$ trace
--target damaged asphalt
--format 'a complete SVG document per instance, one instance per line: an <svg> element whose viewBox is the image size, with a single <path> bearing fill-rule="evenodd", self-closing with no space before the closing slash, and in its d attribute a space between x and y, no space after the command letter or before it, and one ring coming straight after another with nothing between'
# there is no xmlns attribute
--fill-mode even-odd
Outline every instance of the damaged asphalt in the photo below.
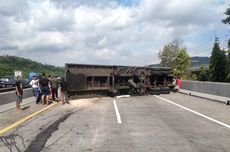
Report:
<svg viewBox="0 0 230 152"><path fill-rule="evenodd" d="M55 133L56 129L57 131L60 124L61 123L65 121L69 116L73 114L73 111L72 113L68 113L63 116L57 120L49 126L39 134L36 136L35 141L34 139L25 151L26 152L41 152L45 145L48 139L52 134L54 131Z"/></svg>

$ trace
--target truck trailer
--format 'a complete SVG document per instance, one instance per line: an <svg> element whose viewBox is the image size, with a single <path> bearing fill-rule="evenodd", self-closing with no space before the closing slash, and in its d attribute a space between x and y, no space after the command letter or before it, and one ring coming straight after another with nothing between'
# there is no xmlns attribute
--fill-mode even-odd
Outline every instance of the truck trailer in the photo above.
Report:
<svg viewBox="0 0 230 152"><path fill-rule="evenodd" d="M135 96L139 96L152 94L156 95L163 94L169 94L171 89L173 88L173 77L171 68L159 67L149 68L151 67L129 66L103 65L96 65L78 64L66 63L65 66L65 78L67 82L68 86L68 91L69 96L76 97L84 97L107 96L130 95Z"/></svg>

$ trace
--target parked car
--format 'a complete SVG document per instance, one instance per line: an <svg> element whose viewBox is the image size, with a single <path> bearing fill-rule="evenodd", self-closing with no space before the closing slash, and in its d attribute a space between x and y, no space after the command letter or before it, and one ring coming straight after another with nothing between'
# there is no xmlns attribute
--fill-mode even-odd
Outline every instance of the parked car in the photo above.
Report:
<svg viewBox="0 0 230 152"><path fill-rule="evenodd" d="M0 88L4 88L5 86L5 81L1 80L0 81Z"/></svg>
<svg viewBox="0 0 230 152"><path fill-rule="evenodd" d="M29 84L29 80L22 80L22 86L25 87L29 87L30 85Z"/></svg>
<svg viewBox="0 0 230 152"><path fill-rule="evenodd" d="M7 87L6 84L9 80L10 81L11 78L9 77L0 77L0 87L3 88Z"/></svg>
<svg viewBox="0 0 230 152"><path fill-rule="evenodd" d="M14 87L16 82L16 80L9 77L5 77L3 78L4 77L0 78L0 87L3 88ZM28 87L29 85L29 81L27 80L22 80L22 86L24 87Z"/></svg>
<svg viewBox="0 0 230 152"><path fill-rule="evenodd" d="M16 80L12 79L6 82L5 83L5 87L8 87L6 88L10 87L14 87L15 85Z"/></svg>

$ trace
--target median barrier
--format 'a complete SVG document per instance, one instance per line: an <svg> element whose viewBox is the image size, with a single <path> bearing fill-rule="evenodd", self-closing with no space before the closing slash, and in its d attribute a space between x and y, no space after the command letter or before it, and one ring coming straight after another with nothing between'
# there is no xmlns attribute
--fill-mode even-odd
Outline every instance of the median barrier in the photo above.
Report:
<svg viewBox="0 0 230 152"><path fill-rule="evenodd" d="M183 80L181 84L181 89L189 90L197 92L210 94L219 96L230 97L230 83L226 83L212 82L196 81Z"/></svg>
<svg viewBox="0 0 230 152"><path fill-rule="evenodd" d="M184 80L181 83L181 89L189 91L191 91L190 93L191 95L191 92L195 92L193 94L196 92L202 95L202 93L206 96L208 96L204 94L208 94L210 95L210 99L214 98L214 96L224 97L228 100L224 101L227 104L229 104L230 96L230 83L226 83L212 82L196 81Z"/></svg>
<svg viewBox="0 0 230 152"><path fill-rule="evenodd" d="M15 91L9 91L11 92L6 92L0 93L0 105L6 104L8 103L15 102L17 98L16 95ZM33 96L33 93L32 88L26 88L28 89L24 89L23 92L23 99L28 98Z"/></svg>

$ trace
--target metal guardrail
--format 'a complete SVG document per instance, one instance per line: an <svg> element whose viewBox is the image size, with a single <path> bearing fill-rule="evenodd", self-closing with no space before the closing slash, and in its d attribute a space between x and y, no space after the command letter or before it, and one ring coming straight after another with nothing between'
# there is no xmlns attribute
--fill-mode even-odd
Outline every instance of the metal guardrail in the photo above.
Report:
<svg viewBox="0 0 230 152"><path fill-rule="evenodd" d="M230 83L226 83L212 82L196 81L183 80L181 84L181 89L189 90L197 92L210 94L213 95L221 96L226 97L230 97Z"/></svg>
<svg viewBox="0 0 230 152"><path fill-rule="evenodd" d="M0 93L5 92L7 92L15 90L15 87L10 87L8 88L0 88Z"/></svg>
<svg viewBox="0 0 230 152"><path fill-rule="evenodd" d="M6 104L13 102L15 102L17 98L15 92L15 88L13 88L13 91L4 92L0 93L0 106ZM32 88L26 88L28 89L24 89L23 92L23 99L31 97L33 97L33 93ZM8 89L10 89L9 87Z"/></svg>
<svg viewBox="0 0 230 152"><path fill-rule="evenodd" d="M0 88L0 93L12 91L16 90L15 89L15 87L9 87L7 88ZM29 88L31 87L28 85L23 87L24 89Z"/></svg>

